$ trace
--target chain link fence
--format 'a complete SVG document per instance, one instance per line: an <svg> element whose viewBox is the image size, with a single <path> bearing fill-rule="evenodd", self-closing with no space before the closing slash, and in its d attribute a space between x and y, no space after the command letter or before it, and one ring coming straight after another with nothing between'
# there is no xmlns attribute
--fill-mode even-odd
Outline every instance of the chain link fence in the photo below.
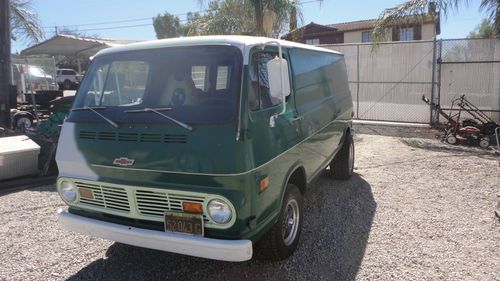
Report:
<svg viewBox="0 0 500 281"><path fill-rule="evenodd" d="M454 39L440 41L441 48L439 57L440 83L439 95L440 105L442 110L454 112L457 108L453 108L453 100L463 95L472 103L496 121L500 121L500 40L494 39ZM470 116L464 115L463 118L470 118Z"/></svg>
<svg viewBox="0 0 500 281"><path fill-rule="evenodd" d="M498 61L500 57L500 41L493 39L461 39L455 40L392 42L382 43L377 46L368 43L328 45L320 46L344 53L348 72L349 82L354 104L355 117L364 120L422 123L432 123L437 120L437 112L422 101L422 96L428 97L436 104L446 109L451 108L451 102L454 98L465 94L470 101L482 109L488 110L488 114L497 120L500 107L500 65Z"/></svg>

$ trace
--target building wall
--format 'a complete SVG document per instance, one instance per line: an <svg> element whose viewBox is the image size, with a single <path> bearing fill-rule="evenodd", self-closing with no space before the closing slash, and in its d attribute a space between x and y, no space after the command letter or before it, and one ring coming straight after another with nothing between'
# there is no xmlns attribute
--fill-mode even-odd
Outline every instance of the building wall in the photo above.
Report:
<svg viewBox="0 0 500 281"><path fill-rule="evenodd" d="M343 33L339 33L337 34L317 35L304 35L302 39L298 41L302 42L300 43L304 43L309 39L319 39L319 44L339 44L344 43Z"/></svg>
<svg viewBox="0 0 500 281"><path fill-rule="evenodd" d="M344 43L356 43L361 42L362 38L362 31L353 31L349 32L345 32L344 35Z"/></svg>
<svg viewBox="0 0 500 281"><path fill-rule="evenodd" d="M370 31L370 29L366 30L354 31L349 31L344 33L344 43L358 43L362 42L362 32L366 31ZM432 40L436 33L435 25L431 23L427 23L422 26L422 40ZM391 30L386 33L385 40L383 41L392 41Z"/></svg>
<svg viewBox="0 0 500 281"><path fill-rule="evenodd" d="M422 25L422 40L432 40L436 35L436 31L435 24L431 23L427 23Z"/></svg>

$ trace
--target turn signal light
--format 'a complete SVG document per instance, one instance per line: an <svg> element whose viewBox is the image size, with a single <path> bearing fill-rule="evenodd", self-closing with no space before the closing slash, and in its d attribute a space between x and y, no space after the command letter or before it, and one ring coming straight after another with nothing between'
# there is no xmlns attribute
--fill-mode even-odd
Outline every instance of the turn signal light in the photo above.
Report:
<svg viewBox="0 0 500 281"><path fill-rule="evenodd" d="M260 192L264 191L269 185L269 176L267 176L262 179L261 179L259 187Z"/></svg>
<svg viewBox="0 0 500 281"><path fill-rule="evenodd" d="M79 193L81 198L90 199L94 199L93 193L92 190L84 188L79 188Z"/></svg>
<svg viewBox="0 0 500 281"><path fill-rule="evenodd" d="M183 202L182 206L184 212L199 214L202 214L203 212L203 207L201 203L187 202Z"/></svg>

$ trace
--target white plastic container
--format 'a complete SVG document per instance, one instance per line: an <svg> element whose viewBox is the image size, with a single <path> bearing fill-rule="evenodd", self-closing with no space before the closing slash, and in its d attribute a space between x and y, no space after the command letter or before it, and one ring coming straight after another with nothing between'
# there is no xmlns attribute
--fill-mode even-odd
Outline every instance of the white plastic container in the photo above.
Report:
<svg viewBox="0 0 500 281"><path fill-rule="evenodd" d="M6 137L0 138L0 181L2 180L25 176L28 175L36 175L38 172L38 156L41 148L27 136L20 136Z"/></svg>

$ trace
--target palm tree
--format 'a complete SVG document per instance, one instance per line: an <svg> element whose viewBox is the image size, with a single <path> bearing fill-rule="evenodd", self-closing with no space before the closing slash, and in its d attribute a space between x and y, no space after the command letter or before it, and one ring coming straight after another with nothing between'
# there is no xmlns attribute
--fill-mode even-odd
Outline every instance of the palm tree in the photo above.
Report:
<svg viewBox="0 0 500 281"><path fill-rule="evenodd" d="M32 43L36 43L41 41L45 38L44 32L37 15L33 10L31 3L31 0L10 0L9 6L10 8L10 14L11 36L13 40L27 41Z"/></svg>
<svg viewBox="0 0 500 281"><path fill-rule="evenodd" d="M253 14L255 18L255 35L262 36L272 36L275 31L283 28L285 23L290 23L290 27L297 27L297 18L301 20L302 16L299 4L297 0L241 0L242 4L241 6L248 10L248 14ZM197 0L201 4L206 2L205 0ZM225 2L223 0L210 0L213 1ZM323 0L317 0L321 4Z"/></svg>
<svg viewBox="0 0 500 281"><path fill-rule="evenodd" d="M429 17L436 17L440 11L442 13L446 16L449 12L458 10L459 4L462 3L468 3L468 0L411 0L403 3L392 9L387 9L381 13L374 28L373 37L374 42L379 42L383 41L387 29L396 26L418 22L422 22ZM480 10L488 12L490 21L494 22L494 28L497 39L500 35L500 0L481 0Z"/></svg>

